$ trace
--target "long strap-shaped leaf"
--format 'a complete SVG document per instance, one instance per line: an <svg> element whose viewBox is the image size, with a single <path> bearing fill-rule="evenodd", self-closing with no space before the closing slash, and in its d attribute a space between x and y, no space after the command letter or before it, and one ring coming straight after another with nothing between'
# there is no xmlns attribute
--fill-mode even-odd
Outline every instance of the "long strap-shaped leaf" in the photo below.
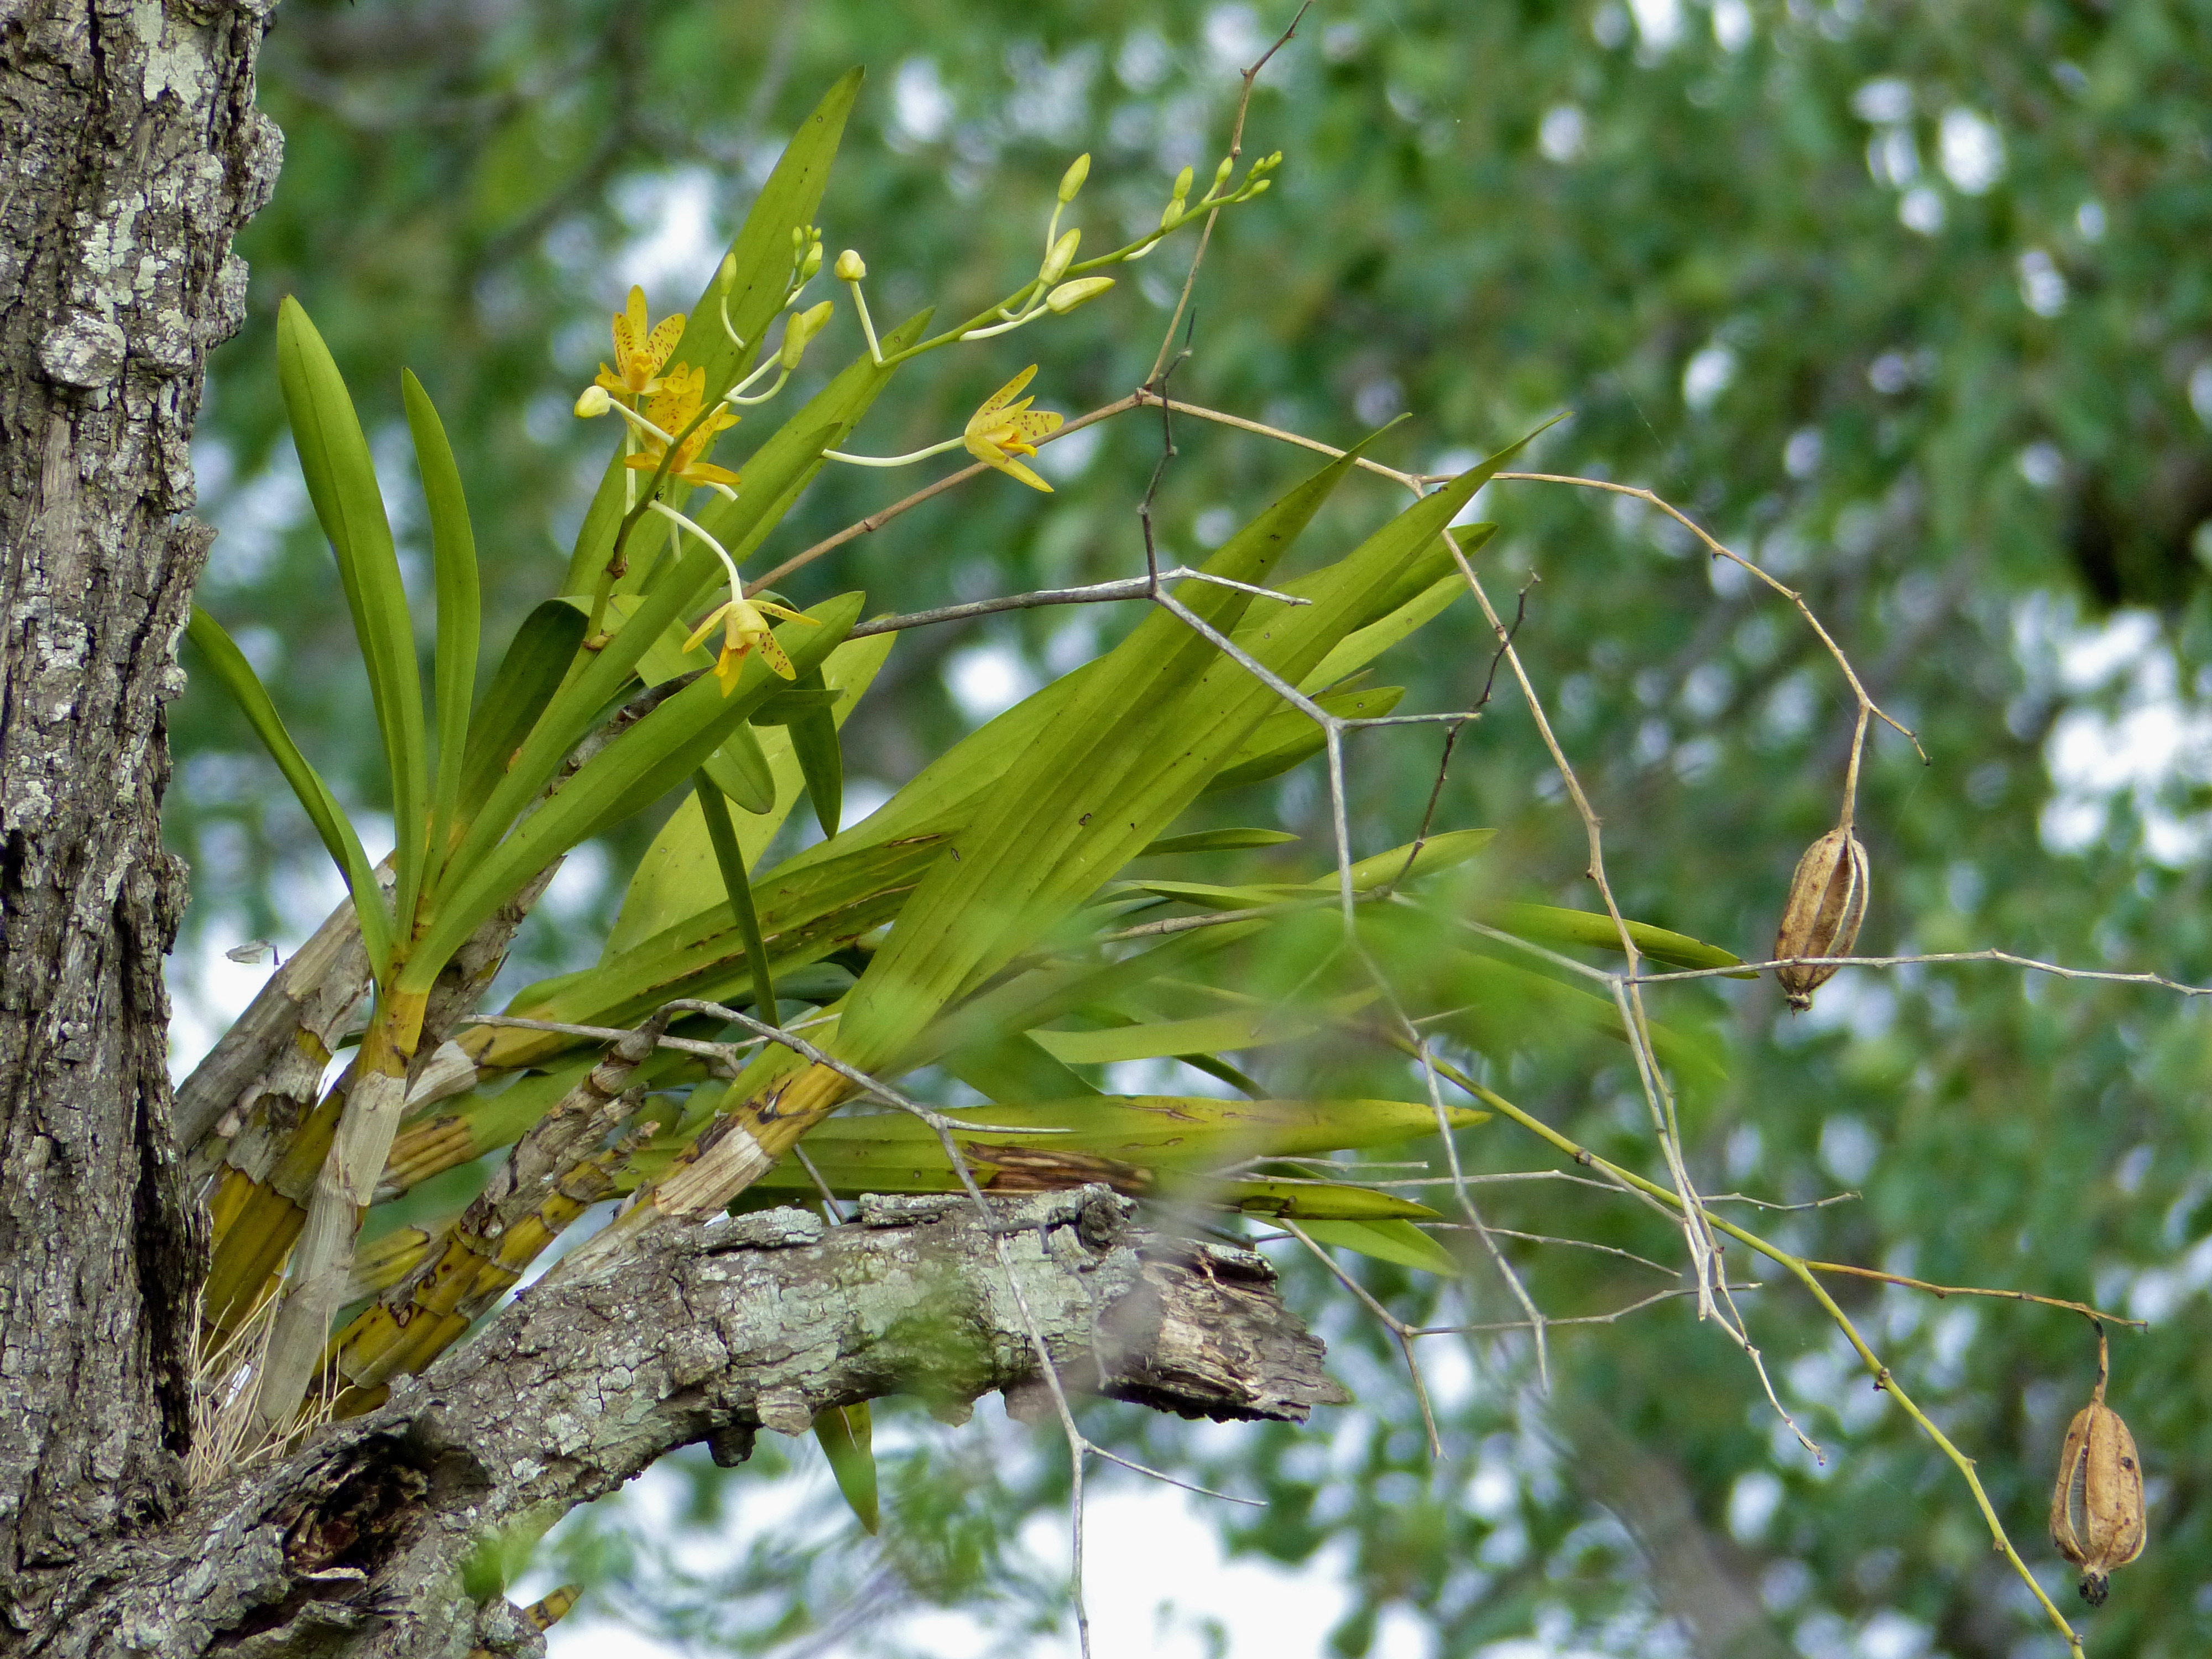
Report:
<svg viewBox="0 0 2212 1659"><path fill-rule="evenodd" d="M481 631L479 583L472 529L460 478L443 426L426 392L410 371L403 374L403 391L431 526L437 608L434 669L437 761L432 793L424 882L434 884L459 811Z"/></svg>
<svg viewBox="0 0 2212 1659"><path fill-rule="evenodd" d="M783 684L757 653L746 660L738 685L726 695L714 676L702 676L596 756L552 793L526 822L474 866L458 872L453 891L441 895L434 921L397 983L410 991L426 991L444 963L482 921L565 850L681 782L718 746L725 735L775 688ZM775 631L787 655L801 670L816 665L859 619L864 596L850 592L811 609L815 627L788 623Z"/></svg>
<svg viewBox="0 0 2212 1659"><path fill-rule="evenodd" d="M472 822L560 686L581 644L586 627L586 616L563 599L542 602L525 618L510 643L469 726L457 811L461 823Z"/></svg>
<svg viewBox="0 0 2212 1659"><path fill-rule="evenodd" d="M351 824L323 781L291 738L258 677L227 632L204 610L193 608L187 635L236 702L289 782L349 886L373 970L381 981L389 967L393 928L372 867Z"/></svg>
<svg viewBox="0 0 2212 1659"><path fill-rule="evenodd" d="M411 918L422 885L428 801L427 752L419 672L406 596L370 452L349 396L327 348L297 300L288 296L280 306L277 335L280 381L301 465L317 516L332 546L366 668L391 780L395 825L396 915Z"/></svg>
<svg viewBox="0 0 2212 1659"><path fill-rule="evenodd" d="M743 858L726 801L714 781L703 770L695 775L695 789L754 981L756 1015L772 1024L780 1023L769 957Z"/></svg>

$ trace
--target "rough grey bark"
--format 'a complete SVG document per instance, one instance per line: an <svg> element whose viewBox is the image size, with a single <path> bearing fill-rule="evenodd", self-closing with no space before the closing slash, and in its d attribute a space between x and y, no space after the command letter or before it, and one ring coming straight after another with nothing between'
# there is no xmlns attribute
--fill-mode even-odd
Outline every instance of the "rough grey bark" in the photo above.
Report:
<svg viewBox="0 0 2212 1659"><path fill-rule="evenodd" d="M67 1562L117 1529L159 1520L179 1500L188 1316L197 1274L192 1213L170 1138L161 965L181 906L180 872L158 845L158 809L168 771L162 705L179 687L173 648L210 532L178 517L194 500L188 448L207 350L238 325L246 282L231 238L272 188L280 149L275 128L252 108L253 67L265 6L161 4L150 0L0 0L0 1630L29 1575Z"/></svg>
<svg viewBox="0 0 2212 1659"><path fill-rule="evenodd" d="M787 1208L653 1236L635 1252L591 1273L553 1274L372 1415L328 1430L283 1466L231 1480L163 1529L112 1545L51 1578L23 1651L79 1659L313 1655L321 1659L459 1659L478 1644L495 1653L542 1652L539 1639L471 1565L487 1540L533 1538L559 1514L616 1487L676 1448L705 1439L724 1462L744 1455L758 1427L802 1434L819 1409L897 1392L918 1393L954 1413L988 1391L1033 1395L1040 1375L1031 1339L996 1250L1003 1239L1036 1325L1068 1382L1193 1417L1303 1420L1311 1406L1346 1398L1322 1370L1322 1347L1277 1300L1268 1265L1255 1255L1147 1233L1127 1200L1097 1187L991 1202L988 1224L966 1200L866 1200L860 1224L830 1231L813 1215Z"/></svg>

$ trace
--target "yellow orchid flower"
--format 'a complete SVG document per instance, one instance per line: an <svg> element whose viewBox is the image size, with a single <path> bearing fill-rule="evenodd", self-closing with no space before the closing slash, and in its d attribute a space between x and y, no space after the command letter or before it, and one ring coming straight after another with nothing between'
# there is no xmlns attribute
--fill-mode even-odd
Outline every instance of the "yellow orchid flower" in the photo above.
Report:
<svg viewBox="0 0 2212 1659"><path fill-rule="evenodd" d="M733 593L732 597L708 615L684 641L684 650L696 649L720 623L725 635L714 671L726 697L736 687L744 658L757 647L775 672L787 680L796 680L796 672L762 613L765 611L811 626L819 626L816 619L774 602L766 600L751 601Z"/></svg>
<svg viewBox="0 0 2212 1659"><path fill-rule="evenodd" d="M684 313L671 314L649 329L647 303L641 287L632 287L626 310L612 316L612 332L616 364L611 370L603 361L594 383L613 394L635 399L661 390L659 373L685 328Z"/></svg>
<svg viewBox="0 0 2212 1659"><path fill-rule="evenodd" d="M966 449L979 459L1038 490L1050 493L1053 488L1014 456L1037 454L1035 440L1056 431L1063 422L1058 412L1030 410L1030 398L1011 402L1035 375L1037 366L1030 365L982 404L967 423L962 438Z"/></svg>
<svg viewBox="0 0 2212 1659"><path fill-rule="evenodd" d="M688 368L678 363L658 383L660 388L647 406L646 418L661 432L674 437L698 416L704 397L705 372L702 367ZM668 476L690 483L734 485L739 482L738 474L699 459L700 453L717 434L738 423L738 416L719 404L713 413L688 437L682 440ZM665 442L649 438L642 453L625 457L626 467L649 472L657 470L668 450Z"/></svg>

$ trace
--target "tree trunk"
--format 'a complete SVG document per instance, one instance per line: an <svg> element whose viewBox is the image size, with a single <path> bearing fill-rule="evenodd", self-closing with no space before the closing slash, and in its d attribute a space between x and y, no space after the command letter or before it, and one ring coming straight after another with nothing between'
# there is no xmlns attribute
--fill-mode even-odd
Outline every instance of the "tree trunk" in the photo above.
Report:
<svg viewBox="0 0 2212 1659"><path fill-rule="evenodd" d="M195 499L188 450L207 351L241 319L246 278L231 240L272 188L281 148L274 125L252 109L253 68L266 6L87 0L0 0L0 1629L35 1623L39 1582L120 1532L162 1522L180 1501L191 1315L199 1273L194 1213L172 1141L161 964L181 908L181 868L160 848L158 816L168 767L162 706L180 687L174 647L212 532L179 516Z"/></svg>

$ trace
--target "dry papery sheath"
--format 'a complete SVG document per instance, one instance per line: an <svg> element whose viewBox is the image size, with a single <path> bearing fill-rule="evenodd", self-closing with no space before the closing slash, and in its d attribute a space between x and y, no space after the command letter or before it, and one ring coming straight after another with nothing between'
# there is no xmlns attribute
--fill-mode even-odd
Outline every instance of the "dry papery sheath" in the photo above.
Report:
<svg viewBox="0 0 2212 1659"><path fill-rule="evenodd" d="M2074 1417L2066 1435L2051 1509L2051 1530L2055 1545L2065 1559L2082 1571L2079 1593L2092 1607L2106 1601L2109 1572L2137 1559L2145 1543L2145 1510L2142 1470L2131 1434L2118 1414L2103 1403L2101 1386L2097 1397Z"/></svg>
<svg viewBox="0 0 2212 1659"><path fill-rule="evenodd" d="M1778 958L1848 955L1855 945L1866 909L1869 885L1867 858L1863 847L1848 826L1838 827L1817 840L1801 858L1790 888L1773 953ZM1836 974L1836 964L1796 964L1776 969L1790 1008L1802 1012L1810 1007L1813 991Z"/></svg>

